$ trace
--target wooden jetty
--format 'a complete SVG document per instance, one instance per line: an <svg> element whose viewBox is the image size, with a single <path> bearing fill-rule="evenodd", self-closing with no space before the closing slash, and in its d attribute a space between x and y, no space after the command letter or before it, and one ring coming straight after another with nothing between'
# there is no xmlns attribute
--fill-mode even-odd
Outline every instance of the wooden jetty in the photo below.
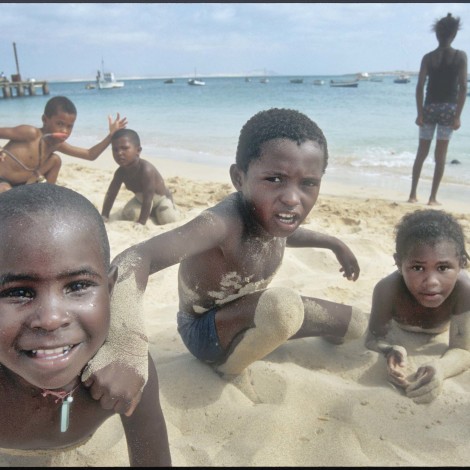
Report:
<svg viewBox="0 0 470 470"><path fill-rule="evenodd" d="M34 79L23 81L21 77L17 52L16 43L13 41L13 46L17 73L11 75L11 81L9 81L5 75L1 71L0 86L2 90L3 98L20 97L27 95L32 96L36 95L36 88L41 88L43 95L49 95L49 88L46 81L37 81Z"/></svg>
<svg viewBox="0 0 470 470"><path fill-rule="evenodd" d="M5 80L0 82L0 86L2 90L3 98L19 97L26 96L32 96L36 95L37 88L41 89L43 95L49 95L49 87L47 81L11 81Z"/></svg>

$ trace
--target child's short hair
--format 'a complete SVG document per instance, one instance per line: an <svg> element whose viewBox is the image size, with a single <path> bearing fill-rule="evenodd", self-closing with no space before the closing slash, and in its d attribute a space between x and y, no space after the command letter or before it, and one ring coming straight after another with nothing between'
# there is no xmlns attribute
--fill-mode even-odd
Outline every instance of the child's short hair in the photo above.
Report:
<svg viewBox="0 0 470 470"><path fill-rule="evenodd" d="M299 145L310 139L320 145L324 152L324 166L323 171L325 171L328 161L328 152L326 139L320 128L310 118L298 111L290 109L285 109L274 108L259 112L247 121L241 130L238 143L236 155L236 164L245 174L251 162L257 159L261 156L261 148L264 143L270 140L277 139L289 139L295 141Z"/></svg>
<svg viewBox="0 0 470 470"><path fill-rule="evenodd" d="M73 216L79 224L92 224L97 228L105 266L108 270L110 265L110 246L104 222L99 212L91 202L80 194L70 189L53 184L45 183L35 183L37 184L23 185L14 187L8 191L0 193L0 232L16 219L32 219L36 220L43 215L50 216L58 220L65 216Z"/></svg>
<svg viewBox="0 0 470 470"><path fill-rule="evenodd" d="M417 244L431 245L432 246L441 241L449 241L454 242L461 267L465 267L469 258L465 248L465 239L462 227L452 215L441 210L425 209L406 214L397 225L395 229L396 237L396 258L400 260L404 259L411 248Z"/></svg>
<svg viewBox="0 0 470 470"><path fill-rule="evenodd" d="M456 35L457 31L461 28L460 17L453 17L451 13L448 13L447 16L435 21L432 27L432 29L436 34L438 38L444 40Z"/></svg>
<svg viewBox="0 0 470 470"><path fill-rule="evenodd" d="M62 111L68 114L77 115L77 111L75 106L71 100L66 97L62 96L57 96L50 99L46 104L44 111L44 115L49 118L56 114L60 111Z"/></svg>
<svg viewBox="0 0 470 470"><path fill-rule="evenodd" d="M112 142L122 137L128 137L135 146L139 147L141 146L140 139L140 138L136 131L135 131L131 129L123 128L125 129L120 129L118 130L112 135L111 140Z"/></svg>

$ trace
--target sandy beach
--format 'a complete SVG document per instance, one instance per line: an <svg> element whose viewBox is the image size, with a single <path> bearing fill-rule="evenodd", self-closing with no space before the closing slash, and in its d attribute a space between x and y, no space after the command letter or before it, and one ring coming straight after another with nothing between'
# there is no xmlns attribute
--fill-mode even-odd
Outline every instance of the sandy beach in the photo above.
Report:
<svg viewBox="0 0 470 470"><path fill-rule="evenodd" d="M263 360L256 362L246 371L245 382L238 384L226 382L187 351L176 330L177 294L177 265L152 275L144 297L145 315L150 350L158 370L162 405L167 424L173 465L181 466L466 466L470 460L470 372L445 380L442 394L432 404L418 405L387 383L384 358L364 347L362 338L336 347L319 338L307 338L288 342ZM405 213L427 207L424 203L407 204L408 187L383 190L342 184L329 179L327 170L317 203L306 222L306 227L337 236L349 245L359 260L361 275L355 283L342 278L336 258L327 250L287 249L282 266L272 284L296 289L302 294L356 306L369 313L374 283L394 270L394 226ZM107 225L113 257L128 246L182 224L233 191L226 169L159 159L157 165L184 216L182 222L157 227L150 220L144 228L118 219L120 210L132 195L122 187ZM108 149L96 162L82 162L76 158L64 157L58 183L84 194L101 210L106 190L116 167ZM443 334L420 341L414 337L415 352L408 350L417 365L445 351L447 336ZM470 237L470 207L446 194L442 209L453 213L463 225L468 241ZM122 441L112 453L126 459L126 448ZM421 190L423 203L428 193L424 182ZM99 463L106 466L108 451Z"/></svg>

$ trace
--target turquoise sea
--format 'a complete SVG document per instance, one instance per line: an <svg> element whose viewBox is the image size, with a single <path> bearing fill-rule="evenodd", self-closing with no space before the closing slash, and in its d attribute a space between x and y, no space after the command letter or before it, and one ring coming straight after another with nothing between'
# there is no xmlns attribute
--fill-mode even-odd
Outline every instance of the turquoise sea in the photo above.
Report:
<svg viewBox="0 0 470 470"><path fill-rule="evenodd" d="M74 145L90 147L107 134L107 116L119 113L129 119L128 127L140 133L143 149L142 156L150 160L155 157L202 163L227 167L233 162L240 129L255 112L273 107L286 107L300 110L317 122L324 132L329 146L330 159L325 178L329 177L349 182L394 188L403 188L404 198L408 197L412 166L418 142L418 128L415 124L415 94L416 76L412 76L409 84L395 84L393 75L385 75L380 82L361 80L357 88L334 88L329 86L329 80L353 78L345 76L307 76L301 77L271 76L268 83L260 83L260 77L254 77L248 82L242 77L198 77L206 82L205 86L188 86L186 78L176 78L175 83L165 84L163 79L126 79L124 88L108 90L85 89L86 82L49 82L50 94L44 97L38 89L37 96L5 99L0 98L0 126L7 127L22 124L41 125L41 117L46 101L53 96L66 95L77 105L78 115L73 133L68 142ZM463 110L461 129L454 133L449 147L448 162L441 187L452 186L470 196L470 103ZM423 168L422 181L431 181L434 155L430 154ZM304 83L290 83L291 78L302 78ZM314 85L314 80L325 80L325 85ZM458 160L461 164L451 164L451 160ZM422 200L428 196L423 189Z"/></svg>

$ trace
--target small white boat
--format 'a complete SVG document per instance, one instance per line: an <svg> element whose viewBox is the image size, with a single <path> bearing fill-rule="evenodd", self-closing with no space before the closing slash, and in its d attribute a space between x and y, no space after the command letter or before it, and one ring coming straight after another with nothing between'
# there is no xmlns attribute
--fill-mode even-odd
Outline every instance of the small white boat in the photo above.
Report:
<svg viewBox="0 0 470 470"><path fill-rule="evenodd" d="M330 87L358 87L358 80L330 80Z"/></svg>
<svg viewBox="0 0 470 470"><path fill-rule="evenodd" d="M205 84L205 82L200 80L194 79L189 79L188 81L188 85L199 86L204 86Z"/></svg>
<svg viewBox="0 0 470 470"><path fill-rule="evenodd" d="M85 89L95 89L96 87L97 86L93 83L88 83L85 85Z"/></svg>
<svg viewBox="0 0 470 470"><path fill-rule="evenodd" d="M104 64L102 60L102 70L97 70L96 83L98 89L106 89L121 88L124 86L124 82L116 80L113 72L104 72Z"/></svg>
<svg viewBox="0 0 470 470"><path fill-rule="evenodd" d="M262 78L261 80L260 78L260 83L266 84L269 83L269 79L267 78Z"/></svg>
<svg viewBox="0 0 470 470"><path fill-rule="evenodd" d="M325 83L325 81L323 80L318 79L314 80L313 84L319 86L324 85Z"/></svg>

